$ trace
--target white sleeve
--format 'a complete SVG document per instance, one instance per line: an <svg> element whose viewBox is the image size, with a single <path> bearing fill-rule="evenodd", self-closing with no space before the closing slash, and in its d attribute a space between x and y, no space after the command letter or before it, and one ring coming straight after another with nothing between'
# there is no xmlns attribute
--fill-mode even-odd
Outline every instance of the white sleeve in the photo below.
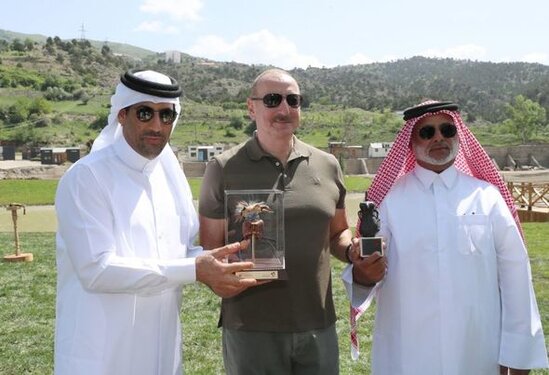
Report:
<svg viewBox="0 0 549 375"><path fill-rule="evenodd" d="M119 256L115 250L116 243L113 231L113 217L112 208L100 188L101 184L86 165L75 165L60 181L56 196L56 210L58 222L58 266L68 262L72 266L59 267L59 272L75 272L84 288L90 291L109 293L141 293L145 294L158 293L164 290L196 281L195 258L163 259ZM193 248L193 252L197 251L201 248Z"/></svg>
<svg viewBox="0 0 549 375"><path fill-rule="evenodd" d="M344 269L341 276L343 282L347 293L347 296L352 306L356 308L363 306L364 310L370 306L372 300L375 295L376 286L372 287L366 287L359 284L353 282L353 277L352 273L353 265L349 263Z"/></svg>
<svg viewBox="0 0 549 375"><path fill-rule="evenodd" d="M519 230L507 206L498 193L498 199L491 214L495 247L497 255L499 284L501 293L502 315L502 330L500 350L500 364L519 369L548 368L549 364L539 312L533 288L530 265L526 249Z"/></svg>

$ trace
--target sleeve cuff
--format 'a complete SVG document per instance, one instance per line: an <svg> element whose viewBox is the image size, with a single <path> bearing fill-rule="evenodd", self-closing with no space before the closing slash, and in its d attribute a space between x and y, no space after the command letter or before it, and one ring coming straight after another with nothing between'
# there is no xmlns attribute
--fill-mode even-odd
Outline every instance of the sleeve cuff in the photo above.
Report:
<svg viewBox="0 0 549 375"><path fill-rule="evenodd" d="M196 258L182 258L180 259L171 259L167 261L167 263L165 275L167 279L170 283L177 284L187 284L192 283L196 281Z"/></svg>
<svg viewBox="0 0 549 375"><path fill-rule="evenodd" d="M500 351L500 364L506 366L513 368L520 369L549 368L547 352L545 345L543 333L539 330L534 336L502 332L502 337Z"/></svg>

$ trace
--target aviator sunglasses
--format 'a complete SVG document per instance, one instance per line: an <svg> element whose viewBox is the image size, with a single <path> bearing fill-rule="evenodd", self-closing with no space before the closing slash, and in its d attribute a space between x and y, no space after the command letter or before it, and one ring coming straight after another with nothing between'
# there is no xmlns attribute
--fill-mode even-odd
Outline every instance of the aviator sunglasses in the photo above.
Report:
<svg viewBox="0 0 549 375"><path fill-rule="evenodd" d="M451 138L455 136L457 132L457 129L455 125L451 123L442 123L438 128L443 137L447 138ZM436 131L435 126L431 125L427 125L419 129L418 134L420 138L424 140L428 140L434 137Z"/></svg>
<svg viewBox="0 0 549 375"><path fill-rule="evenodd" d="M269 93L261 97L252 97L249 99L256 100L262 100L265 107L270 108L274 108L279 106L284 98L285 98L288 105L293 108L298 108L302 105L303 97L298 94L292 94L284 95L276 93Z"/></svg>
<svg viewBox="0 0 549 375"><path fill-rule="evenodd" d="M137 119L141 122L148 122L153 118L155 113L158 113L161 121L165 125L171 125L175 120L177 116L177 112L175 110L168 108L158 110L154 110L153 108L146 106L139 106L136 110L136 115Z"/></svg>

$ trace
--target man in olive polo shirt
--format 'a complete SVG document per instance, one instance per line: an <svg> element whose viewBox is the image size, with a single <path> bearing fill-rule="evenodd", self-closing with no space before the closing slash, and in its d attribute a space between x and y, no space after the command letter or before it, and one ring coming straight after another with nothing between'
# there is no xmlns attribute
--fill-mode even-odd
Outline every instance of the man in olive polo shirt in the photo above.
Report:
<svg viewBox="0 0 549 375"><path fill-rule="evenodd" d="M299 125L302 99L297 81L286 72L278 69L270 69L259 75L254 82L247 103L249 115L257 124L257 130L252 138L216 157L208 164L202 185L199 207L201 244L207 249L218 247L224 244L224 191L246 189L278 189L284 191L285 252L287 279L269 282L222 301L220 324L223 328L223 355L227 374L339 374L338 345L335 324L336 319L331 288L330 253L343 261L348 260L352 234L348 226L344 204L345 190L342 172L335 157L300 141L293 134ZM376 264L369 268L374 279L383 277L384 264Z"/></svg>

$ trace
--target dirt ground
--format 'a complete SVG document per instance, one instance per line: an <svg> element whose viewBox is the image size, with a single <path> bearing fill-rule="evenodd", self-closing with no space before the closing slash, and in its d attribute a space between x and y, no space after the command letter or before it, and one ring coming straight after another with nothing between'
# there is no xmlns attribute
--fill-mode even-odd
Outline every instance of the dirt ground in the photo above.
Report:
<svg viewBox="0 0 549 375"><path fill-rule="evenodd" d="M57 179L61 177L66 170L71 164L69 163L62 165L42 165L39 161L21 160L0 160L0 180L3 179Z"/></svg>

